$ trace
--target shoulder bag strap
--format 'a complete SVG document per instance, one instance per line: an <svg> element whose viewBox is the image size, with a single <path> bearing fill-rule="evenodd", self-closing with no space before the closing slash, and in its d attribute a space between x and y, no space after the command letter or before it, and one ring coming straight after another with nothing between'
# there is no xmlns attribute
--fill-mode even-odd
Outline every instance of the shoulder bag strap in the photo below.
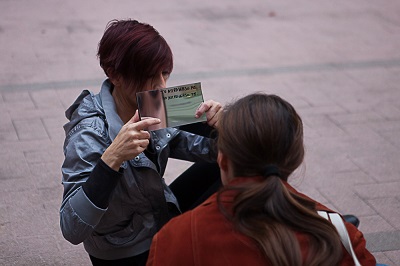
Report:
<svg viewBox="0 0 400 266"><path fill-rule="evenodd" d="M358 260L356 255L354 251L346 228L342 218L341 217L338 213L328 213L324 211L318 211L318 214L324 218L328 220L329 220L330 217L330 220L337 230L344 246L350 255L351 255L356 266L361 266L360 262Z"/></svg>

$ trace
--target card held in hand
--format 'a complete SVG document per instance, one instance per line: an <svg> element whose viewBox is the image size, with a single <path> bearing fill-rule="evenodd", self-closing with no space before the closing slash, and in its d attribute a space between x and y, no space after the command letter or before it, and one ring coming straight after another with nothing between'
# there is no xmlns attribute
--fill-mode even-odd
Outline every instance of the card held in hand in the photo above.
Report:
<svg viewBox="0 0 400 266"><path fill-rule="evenodd" d="M161 119L161 123L156 125L151 126L148 130L155 130L168 127L178 127L184 125L206 121L206 117L204 113L199 119L194 116L197 109L204 101L200 82L184 85L176 86L158 90L152 90L136 93L139 115L141 120L152 117Z"/></svg>

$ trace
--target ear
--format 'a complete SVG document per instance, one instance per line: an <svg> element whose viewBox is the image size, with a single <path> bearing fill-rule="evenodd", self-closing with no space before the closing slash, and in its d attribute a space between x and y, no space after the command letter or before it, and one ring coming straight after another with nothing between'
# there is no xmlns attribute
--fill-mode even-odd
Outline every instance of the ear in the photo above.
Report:
<svg viewBox="0 0 400 266"><path fill-rule="evenodd" d="M222 152L218 151L218 154L217 161L220 168L222 170L226 172L228 171L228 168L229 160L226 155L225 156Z"/></svg>
<svg viewBox="0 0 400 266"><path fill-rule="evenodd" d="M119 87L121 84L121 76L115 72L112 68L108 68L107 70L107 74L111 82L114 86Z"/></svg>

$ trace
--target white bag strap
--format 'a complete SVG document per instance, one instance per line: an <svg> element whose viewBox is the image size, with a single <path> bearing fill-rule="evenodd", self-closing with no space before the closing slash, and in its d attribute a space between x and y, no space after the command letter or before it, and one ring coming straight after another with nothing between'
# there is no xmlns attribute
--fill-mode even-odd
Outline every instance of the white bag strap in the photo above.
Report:
<svg viewBox="0 0 400 266"><path fill-rule="evenodd" d="M318 211L318 214L324 218L328 220L329 220L330 217L330 220L337 230L344 246L350 255L351 255L356 266L361 266L360 262L359 262L355 253L352 246L347 230L343 221L341 217L338 213L330 213L323 211Z"/></svg>

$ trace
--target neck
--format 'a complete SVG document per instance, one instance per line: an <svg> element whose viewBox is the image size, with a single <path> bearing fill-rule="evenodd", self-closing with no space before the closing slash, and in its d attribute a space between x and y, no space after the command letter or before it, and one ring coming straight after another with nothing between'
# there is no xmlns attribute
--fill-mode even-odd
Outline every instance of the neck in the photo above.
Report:
<svg viewBox="0 0 400 266"><path fill-rule="evenodd" d="M117 112L124 124L128 122L134 115L136 111L137 107L136 99L131 99L130 95L127 94L123 88L119 87L114 87L112 94L114 101L116 106Z"/></svg>

